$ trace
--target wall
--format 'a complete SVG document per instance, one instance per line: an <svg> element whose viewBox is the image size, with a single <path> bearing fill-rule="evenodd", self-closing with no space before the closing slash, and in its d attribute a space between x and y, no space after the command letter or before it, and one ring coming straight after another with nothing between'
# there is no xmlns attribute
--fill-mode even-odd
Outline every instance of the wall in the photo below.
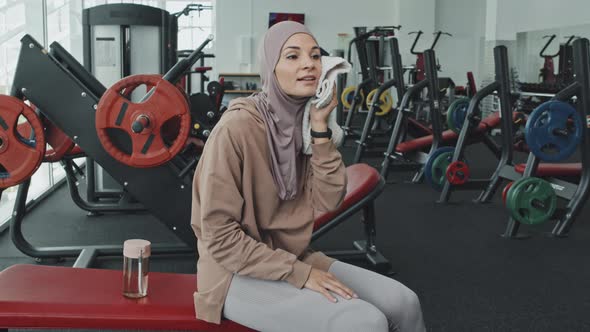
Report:
<svg viewBox="0 0 590 332"><path fill-rule="evenodd" d="M411 54L410 50L416 35L408 35L408 33L420 30L424 32L417 44L415 50L420 51L429 48L433 40L432 34L435 30L435 12L436 6L434 0L394 0L395 11L396 15L396 21L403 27L398 35L399 46L403 65L410 65L415 64L416 56ZM442 41L443 37L442 38L438 41Z"/></svg>
<svg viewBox="0 0 590 332"><path fill-rule="evenodd" d="M565 42L565 37L572 34L589 38L590 16L586 13L590 12L590 2L582 0L565 0L561 1L545 0L533 1L491 0L486 1L497 2L497 12L495 39L515 40L516 58L514 65L518 70L520 82L537 82L539 71L543 64L543 60L538 54L546 41L542 36L556 34L558 38L547 48L547 53L555 53L558 49L557 44ZM558 58L554 58L556 72L557 70Z"/></svg>
<svg viewBox="0 0 590 332"><path fill-rule="evenodd" d="M558 28L547 29L525 32L517 34L517 41L518 57L517 64L519 71L519 79L524 82L537 82L539 73L543 65L544 59L539 56L540 51L548 39L543 39L543 36L556 34L557 36L547 49L545 54L556 54L559 50L558 42L560 44L567 42L567 37L573 35L590 39L590 24L570 26ZM554 58L555 74L558 72L559 56Z"/></svg>
<svg viewBox="0 0 590 332"><path fill-rule="evenodd" d="M563 0L559 1L551 0L525 1L503 0L488 0L489 1L498 1L498 6L497 39L516 39L516 33L521 32L545 29L551 29L579 25L590 23L590 2L586 0Z"/></svg>
<svg viewBox="0 0 590 332"><path fill-rule="evenodd" d="M433 40L433 32L440 29L452 33L454 37L442 36L436 49L443 70L439 75L451 77L459 86L465 84L467 70L472 70L478 79L478 60L481 56L481 42L485 29L485 0L380 0L363 3L363 8L359 6L358 0L344 0L336 2L328 1L305 0L295 1L247 0L224 0L215 2L216 37L215 48L214 78L218 72L256 72L258 67L255 61L258 44L267 27L268 13L273 11L302 13L306 15L306 24L316 36L322 47L329 51L338 47L337 34L343 32L353 35L352 26L402 25L402 30L398 33L398 37L403 65L412 65L416 57L409 52L415 35L408 35L409 32L420 30L424 32L415 49L421 51L429 47ZM243 49L243 45L249 45L250 49Z"/></svg>
<svg viewBox="0 0 590 332"><path fill-rule="evenodd" d="M352 27L357 26L393 25L398 23L394 21L395 16L394 0L374 0L361 3L357 0L321 1L315 0L282 1L270 0L220 0L215 3L216 16L215 51L216 56L213 77L217 78L217 72L257 72L256 53L260 38L268 28L268 12L282 12L305 13L305 25L313 32L321 46L329 52L338 46L338 33L354 34ZM242 53L242 45L251 45L250 49ZM251 37L251 43L246 42Z"/></svg>
<svg viewBox="0 0 590 332"><path fill-rule="evenodd" d="M483 56L483 37L485 33L486 25L486 0L440 0L436 3L435 26L435 30L440 30L451 33L452 37L442 35L435 49L437 57L440 61L442 72L438 72L440 77L451 77L457 85L463 85L467 82L466 71L473 71L476 80L476 84L480 85L482 78L479 71L480 65L480 60Z"/></svg>
<svg viewBox="0 0 590 332"><path fill-rule="evenodd" d="M415 58L409 51L414 36L407 36L410 31L421 30L425 32L415 49L420 51L430 46L433 32L440 29L452 33L454 37L442 36L435 51L443 69L438 75L450 77L459 85L465 84L465 71L472 70L478 85L491 74L485 60L493 47L499 43L508 44L512 67L517 67L523 79L533 79L543 61L537 54L542 44L538 35L529 35L525 44L521 40L516 44L517 33L536 31L537 34L558 33L560 40L572 29L583 33L584 24L590 24L590 2L586 0L528 0L382 0L366 1L361 4L356 0L323 0L276 1L268 0L221 0L215 2L216 40L215 50L217 58L214 64L215 71L232 72L256 72L255 57L259 39L267 28L268 13L272 11L306 13L306 24L316 36L322 47L330 51L338 46L338 33L348 33L353 36L352 26L403 25L398 38L404 66L414 64ZM241 45L249 45L244 54Z"/></svg>

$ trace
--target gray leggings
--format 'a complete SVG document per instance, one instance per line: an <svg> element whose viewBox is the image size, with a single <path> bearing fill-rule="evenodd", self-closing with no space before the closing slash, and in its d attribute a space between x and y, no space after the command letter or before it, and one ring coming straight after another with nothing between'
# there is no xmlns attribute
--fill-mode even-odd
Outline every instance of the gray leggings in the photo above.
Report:
<svg viewBox="0 0 590 332"><path fill-rule="evenodd" d="M421 332L425 330L420 303L415 293L404 285L390 278L356 266L337 261L331 265L329 272L359 295L359 299L348 300L332 292L339 302L333 303L319 293L306 288L298 289L284 281L270 281L235 275L230 285L223 312L225 318L259 331L298 331L371 331L378 332L382 331Z"/></svg>

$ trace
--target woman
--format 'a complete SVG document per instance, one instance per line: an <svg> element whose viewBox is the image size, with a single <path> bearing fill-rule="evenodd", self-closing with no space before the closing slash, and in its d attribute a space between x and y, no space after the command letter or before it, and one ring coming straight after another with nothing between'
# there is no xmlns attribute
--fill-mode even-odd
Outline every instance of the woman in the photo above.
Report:
<svg viewBox="0 0 590 332"><path fill-rule="evenodd" d="M415 293L396 281L367 270L332 259L321 253L308 250L315 215L336 209L344 198L346 189L346 172L340 154L331 140L326 119L337 104L336 95L328 106L322 109L310 108L310 123L313 140L311 157L302 154L302 118L306 104L315 93L322 68L320 49L315 39L303 25L293 22L282 22L271 27L265 35L260 54L262 92L233 102L213 131L205 147L194 177L192 224L198 240L198 290L194 295L197 318L219 324L222 316L243 325L262 331L424 331L420 305Z"/></svg>

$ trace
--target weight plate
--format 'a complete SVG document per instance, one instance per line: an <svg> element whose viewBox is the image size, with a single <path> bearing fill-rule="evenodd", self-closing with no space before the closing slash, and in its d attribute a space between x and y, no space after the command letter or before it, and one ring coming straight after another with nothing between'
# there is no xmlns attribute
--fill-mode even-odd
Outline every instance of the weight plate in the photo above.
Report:
<svg viewBox="0 0 590 332"><path fill-rule="evenodd" d="M580 116L574 107L567 103L559 101L550 101L542 104L533 111L529 117L525 129L525 136L527 145L533 154L542 160L552 162L565 160L574 153L582 136L582 132L585 127Z"/></svg>
<svg viewBox="0 0 590 332"><path fill-rule="evenodd" d="M515 182L508 190L506 201L506 205L514 219L522 223L532 225L540 224L551 218L555 211L557 202L556 195L550 183L542 179L533 177L522 178Z"/></svg>
<svg viewBox="0 0 590 332"><path fill-rule="evenodd" d="M463 125L470 101L470 98L459 98L454 101L448 108L447 113L447 124L449 129L458 134L460 132Z"/></svg>

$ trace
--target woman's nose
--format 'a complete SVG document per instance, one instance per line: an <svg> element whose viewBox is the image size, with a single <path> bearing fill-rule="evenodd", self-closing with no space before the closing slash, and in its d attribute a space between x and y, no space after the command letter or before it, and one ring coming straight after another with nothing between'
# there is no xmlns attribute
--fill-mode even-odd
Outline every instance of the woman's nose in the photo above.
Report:
<svg viewBox="0 0 590 332"><path fill-rule="evenodd" d="M304 57L303 58L303 65L305 69L307 69L315 67L315 63L313 58L310 56L306 56Z"/></svg>

